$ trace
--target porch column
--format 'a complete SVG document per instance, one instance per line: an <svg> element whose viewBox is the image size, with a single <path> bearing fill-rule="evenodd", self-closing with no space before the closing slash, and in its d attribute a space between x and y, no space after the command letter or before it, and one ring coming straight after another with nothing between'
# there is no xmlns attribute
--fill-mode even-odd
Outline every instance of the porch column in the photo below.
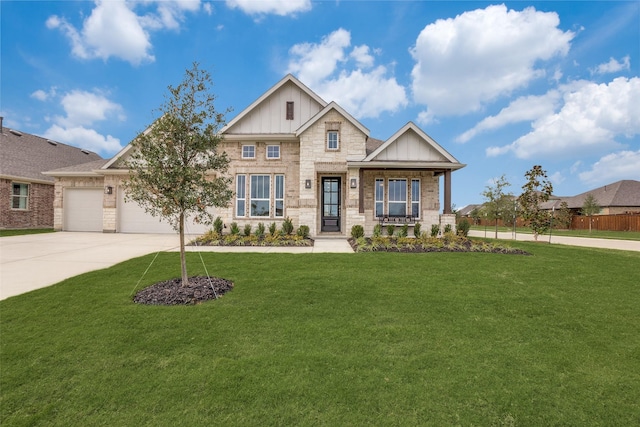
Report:
<svg viewBox="0 0 640 427"><path fill-rule="evenodd" d="M444 207L443 214L452 214L451 205L451 170L445 170L444 175Z"/></svg>

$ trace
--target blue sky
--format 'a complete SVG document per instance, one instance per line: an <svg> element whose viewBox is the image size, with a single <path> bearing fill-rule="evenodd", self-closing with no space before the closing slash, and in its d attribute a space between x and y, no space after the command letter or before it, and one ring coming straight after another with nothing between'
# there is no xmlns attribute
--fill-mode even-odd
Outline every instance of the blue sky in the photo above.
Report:
<svg viewBox="0 0 640 427"><path fill-rule="evenodd" d="M319 1L296 0L158 1L1 1L1 69L0 112L6 126L95 151L108 159L155 119L168 85L180 84L186 69L195 61L212 73L218 110L233 109L226 120L230 120L288 73L292 73L327 101L335 101L370 129L370 136L384 140L412 120L467 167L453 174L453 201L457 207L482 202L481 191L504 173L514 194L520 194L525 172L537 163L547 171L557 195L573 195L622 179L640 179L640 1L560 1L491 3L458 1Z"/></svg>

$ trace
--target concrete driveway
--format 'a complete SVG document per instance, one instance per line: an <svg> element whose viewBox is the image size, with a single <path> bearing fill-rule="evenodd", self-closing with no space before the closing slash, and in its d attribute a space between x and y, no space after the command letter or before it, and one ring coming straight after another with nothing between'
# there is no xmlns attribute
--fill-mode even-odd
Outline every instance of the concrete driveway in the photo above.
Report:
<svg viewBox="0 0 640 427"><path fill-rule="evenodd" d="M82 273L109 267L123 261L150 253L175 249L180 245L178 235L168 234L114 234L70 232L51 233L6 237L0 238L0 300L50 285Z"/></svg>
<svg viewBox="0 0 640 427"><path fill-rule="evenodd" d="M71 277L87 272L108 267L135 257L160 251L179 251L179 238L177 234L115 234L68 232L51 233L6 237L0 238L0 300L54 284ZM187 247L187 251L248 252L258 252L319 253L323 252L342 253L354 253L346 239L315 239L314 247ZM198 236L194 235L185 237L186 243Z"/></svg>

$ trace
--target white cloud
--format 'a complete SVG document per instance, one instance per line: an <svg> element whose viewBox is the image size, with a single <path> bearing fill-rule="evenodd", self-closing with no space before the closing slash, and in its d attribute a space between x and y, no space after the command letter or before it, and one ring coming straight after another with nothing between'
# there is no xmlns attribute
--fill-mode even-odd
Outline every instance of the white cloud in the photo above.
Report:
<svg viewBox="0 0 640 427"><path fill-rule="evenodd" d="M622 70L630 70L630 56L628 55L623 58L622 62L619 62L611 56L609 62L598 65L595 69L591 70L591 74L599 74L614 73L618 72Z"/></svg>
<svg viewBox="0 0 640 427"><path fill-rule="evenodd" d="M370 48L365 45L358 46L347 52L351 45L351 33L341 28L322 38L320 43L303 43L294 45L289 51L290 57L287 72L295 74L303 82L327 101L335 101L357 118L376 117L385 111L393 112L407 105L406 91L393 77L389 77L387 67L380 65L374 68L374 58L370 53ZM355 61L355 67L350 67L350 60ZM369 71L362 70L373 68Z"/></svg>
<svg viewBox="0 0 640 427"><path fill-rule="evenodd" d="M122 148L119 139L115 138L110 135L105 136L91 128L99 122L110 120L125 120L122 107L118 104L111 101L100 91L89 92L78 90L73 90L60 96L60 104L64 111L64 115L56 115L49 119L53 123L44 133L44 137L94 151L103 153L112 154Z"/></svg>
<svg viewBox="0 0 640 427"><path fill-rule="evenodd" d="M589 152L596 153L621 147L616 138L621 137L631 138L640 134L640 105L637 101L640 97L640 78L636 77L629 79L620 76L609 83L597 84L592 82L582 81L560 87L564 103L559 112L543 116L534 122L532 131L508 145L500 147L490 147L485 151L489 157L512 152L519 158L527 159L537 156L548 156L561 157L573 154L578 150L582 153Z"/></svg>
<svg viewBox="0 0 640 427"><path fill-rule="evenodd" d="M351 36L349 32L341 28L322 38L322 42L318 44L310 43L303 43L294 45L289 52L291 58L288 67L288 72L295 74L302 81L311 86L316 85L335 72L338 62L346 61L345 49L351 45Z"/></svg>
<svg viewBox="0 0 640 427"><path fill-rule="evenodd" d="M599 161L592 165L591 170L579 174L579 177L584 183L592 185L604 184L620 180L629 179L640 180L640 150L636 151L622 151L609 154L601 158Z"/></svg>
<svg viewBox="0 0 640 427"><path fill-rule="evenodd" d="M366 45L362 45L354 48L350 55L350 57L354 58L359 66L363 68L367 68L373 66L374 62L374 58L369 52L370 48Z"/></svg>
<svg viewBox="0 0 640 427"><path fill-rule="evenodd" d="M486 104L526 86L534 79L544 76L546 71L535 66L540 62L564 55L568 52L574 33L558 29L559 21L558 14L551 12L540 12L531 7L520 11L509 10L503 5L495 5L461 14L452 19L440 20L426 26L417 38L415 46L410 50L416 63L412 71L414 101L428 105L428 110L421 117L432 120L437 115L457 115L479 110Z"/></svg>
<svg viewBox="0 0 640 427"><path fill-rule="evenodd" d="M238 8L245 13L251 15L256 15L273 14L281 16L293 15L299 12L305 12L311 10L312 6L310 0L226 0L227 6L232 9Z"/></svg>
<svg viewBox="0 0 640 427"><path fill-rule="evenodd" d="M532 121L544 116L554 113L560 98L560 92L553 90L542 96L536 96L532 95L518 98L500 111L497 115L487 117L481 121L474 127L466 131L457 137L455 141L465 143L480 133L491 130L497 129L509 124L525 121Z"/></svg>
<svg viewBox="0 0 640 427"><path fill-rule="evenodd" d="M40 101L46 101L56 96L56 87L51 87L48 92L40 89L35 91L31 94L31 97Z"/></svg>
<svg viewBox="0 0 640 427"><path fill-rule="evenodd" d="M87 18L83 22L81 30L76 28L68 22L65 18L53 15L47 20L46 25L48 29L60 29L69 39L72 45L72 55L82 59L101 59L106 60L112 57L120 58L134 65L138 65L143 62L151 62L156 59L151 52L152 48L149 31L164 29L178 30L186 12L197 12L200 8L200 1L176 1L172 0L139 2L131 2L107 0L96 0L95 7ZM156 7L156 12L143 15L138 15L133 8L139 6Z"/></svg>
<svg viewBox="0 0 640 427"><path fill-rule="evenodd" d="M66 114L64 117L56 117L55 120L58 124L71 127L82 125L90 125L96 122L105 120L109 117L114 117L120 120L124 120L121 106L109 100L101 92L89 92L77 90L73 90L62 97L61 104Z"/></svg>
<svg viewBox="0 0 640 427"><path fill-rule="evenodd" d="M565 181L565 177L563 176L561 172L558 171L549 176L549 180L553 183L552 184L558 185Z"/></svg>
<svg viewBox="0 0 640 427"><path fill-rule="evenodd" d="M104 136L92 129L88 129L82 126L66 128L54 124L45 132L43 136L52 140L60 141L70 145L79 147L96 152L110 153L114 153L118 151L122 148L119 139L115 138L110 135Z"/></svg>

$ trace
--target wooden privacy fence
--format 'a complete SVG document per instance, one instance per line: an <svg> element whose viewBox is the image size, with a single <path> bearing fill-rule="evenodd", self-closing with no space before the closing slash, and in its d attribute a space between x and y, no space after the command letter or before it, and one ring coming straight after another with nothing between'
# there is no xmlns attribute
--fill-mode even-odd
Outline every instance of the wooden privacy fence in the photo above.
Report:
<svg viewBox="0 0 640 427"><path fill-rule="evenodd" d="M640 214L619 214L615 215L595 215L591 217L575 215L572 218L570 229L577 230L589 230L589 218L592 222L592 230L615 231L631 231L640 232ZM495 226L495 221L481 219L475 224L477 225L490 227ZM517 227L525 227L528 225L521 218L517 218ZM513 223L504 224L503 220L498 220L498 226L512 227ZM467 218L470 223L474 224L473 218Z"/></svg>
<svg viewBox="0 0 640 427"><path fill-rule="evenodd" d="M591 220L591 228L594 230L621 231L640 231L640 215L618 214L620 215L595 215L590 217L584 216L573 216L571 225L571 229L580 230L589 230L589 220Z"/></svg>

